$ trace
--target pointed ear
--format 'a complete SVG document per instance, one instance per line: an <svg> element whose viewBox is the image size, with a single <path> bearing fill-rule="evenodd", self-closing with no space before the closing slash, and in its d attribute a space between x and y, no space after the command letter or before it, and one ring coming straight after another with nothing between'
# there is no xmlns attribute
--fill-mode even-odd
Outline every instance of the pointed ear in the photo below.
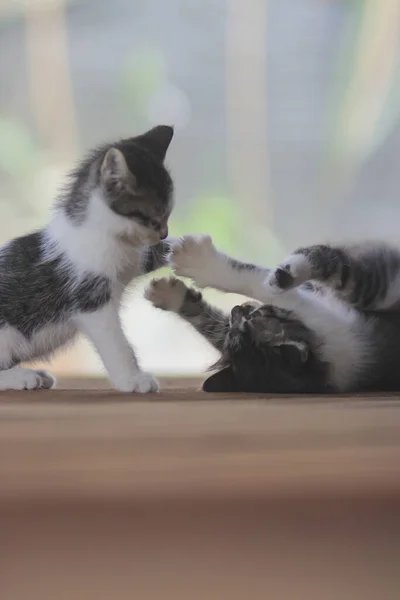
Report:
<svg viewBox="0 0 400 600"><path fill-rule="evenodd" d="M202 388L204 392L239 392L240 390L234 374L230 366L214 374L204 381Z"/></svg>
<svg viewBox="0 0 400 600"><path fill-rule="evenodd" d="M112 147L107 152L103 160L101 167L101 176L104 181L127 179L128 175L132 179L133 175L129 170L126 161L122 152L116 148Z"/></svg>
<svg viewBox="0 0 400 600"><path fill-rule="evenodd" d="M160 125L153 128L147 132L137 137L135 141L157 156L162 162L165 158L165 156L173 136L174 130L172 126Z"/></svg>
<svg viewBox="0 0 400 600"><path fill-rule="evenodd" d="M292 341L281 345L278 348L284 361L291 367L295 368L300 366L306 362L308 358L309 354L309 350L307 344L300 342L296 342Z"/></svg>

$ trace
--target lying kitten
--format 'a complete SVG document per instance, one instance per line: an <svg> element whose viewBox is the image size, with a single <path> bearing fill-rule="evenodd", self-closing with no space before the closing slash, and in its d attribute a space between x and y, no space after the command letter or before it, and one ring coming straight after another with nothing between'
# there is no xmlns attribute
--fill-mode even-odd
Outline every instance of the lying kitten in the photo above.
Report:
<svg viewBox="0 0 400 600"><path fill-rule="evenodd" d="M13 240L0 248L0 389L32 389L53 387L55 379L46 372L22 368L18 363L49 357L56 349L74 338L79 330L91 340L101 357L115 388L127 392L149 392L158 390L157 381L150 375L141 371L133 351L122 330L118 313L124 288L133 278L153 270L165 263L168 243L163 241L168 235L168 221L172 208L172 180L163 162L173 135L172 127L159 126L138 137L124 140L95 149L71 175L69 183L58 201L52 220L45 229Z"/></svg>
<svg viewBox="0 0 400 600"><path fill-rule="evenodd" d="M171 261L177 274L192 277L200 287L210 286L256 298L266 304L260 307L246 305L233 308L230 319L205 303L200 293L187 287L179 280L154 280L146 295L157 307L175 311L202 333L223 354L216 368L223 369L204 382L205 391L238 391L284 393L317 393L386 390L399 391L400 384L400 251L386 246L365 246L336 248L328 246L313 246L298 250L273 271L236 261L217 251L208 236L195 238L188 236L175 245Z"/></svg>
<svg viewBox="0 0 400 600"><path fill-rule="evenodd" d="M290 312L267 305L247 302L232 309L230 317L204 301L201 292L186 286L181 280L174 278L153 279L145 293L146 297L158 308L174 312L188 322L214 346L221 354L221 359L209 369L218 371L208 378L203 385L203 390L210 392L285 392L290 393L315 391L317 387L320 393L329 391L325 381L327 364L312 358L308 351L308 346L314 339L313 333Z"/></svg>

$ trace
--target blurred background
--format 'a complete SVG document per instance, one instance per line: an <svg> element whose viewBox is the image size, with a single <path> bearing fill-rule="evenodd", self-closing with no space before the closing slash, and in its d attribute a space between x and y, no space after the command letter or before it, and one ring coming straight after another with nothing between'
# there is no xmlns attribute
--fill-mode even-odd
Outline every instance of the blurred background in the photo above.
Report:
<svg viewBox="0 0 400 600"><path fill-rule="evenodd" d="M400 238L400 0L115 0L0 0L0 242L44 225L66 173L90 146L139 133L158 123L175 124L175 136L167 158L176 184L176 207L171 220L171 234L209 232L223 251L267 265L276 261L296 245L318 241L373 237L396 240ZM175 317L154 310L142 298L143 280L127 295L123 315L126 330L139 355L143 367L159 374L194 375L204 370L216 357L209 346ZM102 364L85 341L57 357L53 370L58 374L101 375ZM237 299L210 292L210 300L229 308Z"/></svg>

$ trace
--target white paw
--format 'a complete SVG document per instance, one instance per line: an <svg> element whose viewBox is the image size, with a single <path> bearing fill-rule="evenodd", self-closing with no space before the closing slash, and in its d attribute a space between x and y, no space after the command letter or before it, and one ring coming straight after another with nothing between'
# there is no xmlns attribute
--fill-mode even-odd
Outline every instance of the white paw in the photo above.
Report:
<svg viewBox="0 0 400 600"><path fill-rule="evenodd" d="M40 389L50 389L56 386L56 379L49 373L45 370L37 370L36 373L40 377L41 381Z"/></svg>
<svg viewBox="0 0 400 600"><path fill-rule="evenodd" d="M272 292L278 293L291 288L296 287L310 280L312 274L311 270L311 266L306 256L302 254L295 254L290 256L275 269L271 273L267 279L266 282Z"/></svg>
<svg viewBox="0 0 400 600"><path fill-rule="evenodd" d="M22 390L45 389L51 389L55 384L55 380L47 371L41 370L36 371L31 369L27 369L20 367L15 367L8 370L0 372L0 390Z"/></svg>
<svg viewBox="0 0 400 600"><path fill-rule="evenodd" d="M139 371L124 381L116 382L115 385L116 389L122 392L146 393L157 392L159 391L159 385L156 379L151 375L145 372Z"/></svg>
<svg viewBox="0 0 400 600"><path fill-rule="evenodd" d="M144 295L146 299L153 303L154 306L161 309L178 313L184 301L185 295L188 288L186 286L181 280L172 277L168 278L153 279L146 289Z"/></svg>
<svg viewBox="0 0 400 600"><path fill-rule="evenodd" d="M215 263L218 258L218 253L214 245L210 236L206 235L198 236L186 236L179 240L173 245L170 259L170 263L175 273L181 276L191 278L200 287L206 287L215 283L210 281L210 277L215 267Z"/></svg>

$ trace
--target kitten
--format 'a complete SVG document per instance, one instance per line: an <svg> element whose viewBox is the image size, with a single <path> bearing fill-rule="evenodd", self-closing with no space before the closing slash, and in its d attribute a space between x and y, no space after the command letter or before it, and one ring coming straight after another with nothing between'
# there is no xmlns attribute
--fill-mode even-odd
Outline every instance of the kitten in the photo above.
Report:
<svg viewBox="0 0 400 600"><path fill-rule="evenodd" d="M79 331L85 334L94 345L100 355L114 387L123 392L149 392L158 390L157 381L150 375L141 371L133 350L123 332L118 313L124 289L132 279L166 264L168 221L173 205L173 182L163 163L173 135L173 128L159 125L144 134L95 149L71 174L68 184L57 202L52 220L45 229L14 239L0 248L0 389L26 389L51 388L56 380L46 372L22 368L20 363L49 357L59 347L72 340Z"/></svg>
<svg viewBox="0 0 400 600"><path fill-rule="evenodd" d="M146 295L157 307L175 311L202 333L223 355L216 367L222 369L206 381L203 388L207 391L238 391L284 393L331 393L381 390L396 391L400 390L400 253L397 249L382 245L365 245L349 247L313 246L300 249L290 256L275 271L236 261L217 251L208 236L197 237L187 236L175 245L171 261L177 275L190 276L201 287L211 286L256 298L265 305L234 307L229 318L205 303L200 293L187 287L178 280L153 280Z"/></svg>

